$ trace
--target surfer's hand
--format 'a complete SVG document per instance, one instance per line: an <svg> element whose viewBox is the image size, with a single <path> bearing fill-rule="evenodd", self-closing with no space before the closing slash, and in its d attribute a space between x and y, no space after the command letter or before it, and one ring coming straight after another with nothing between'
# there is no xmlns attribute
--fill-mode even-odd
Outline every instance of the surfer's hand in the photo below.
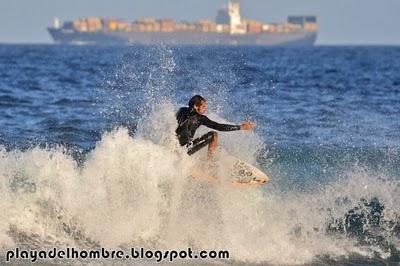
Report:
<svg viewBox="0 0 400 266"><path fill-rule="evenodd" d="M250 122L251 121L247 121L243 123L242 123L240 127L241 130L250 130L254 129L255 126L254 123Z"/></svg>

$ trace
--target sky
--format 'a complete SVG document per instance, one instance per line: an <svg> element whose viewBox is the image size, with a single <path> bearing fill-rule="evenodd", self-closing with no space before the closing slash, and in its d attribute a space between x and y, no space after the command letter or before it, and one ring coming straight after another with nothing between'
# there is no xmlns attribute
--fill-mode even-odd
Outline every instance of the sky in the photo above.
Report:
<svg viewBox="0 0 400 266"><path fill-rule="evenodd" d="M215 19L217 9L226 4L228 0L0 0L0 43L53 43L45 28L53 24L54 17L58 17L62 22L88 16L113 17L131 21L137 18L149 17L164 18L171 18L177 20L195 21L202 18ZM256 19L263 22L284 22L288 15L306 14L318 16L319 28L317 40L318 45L400 45L400 0L241 0L242 17Z"/></svg>

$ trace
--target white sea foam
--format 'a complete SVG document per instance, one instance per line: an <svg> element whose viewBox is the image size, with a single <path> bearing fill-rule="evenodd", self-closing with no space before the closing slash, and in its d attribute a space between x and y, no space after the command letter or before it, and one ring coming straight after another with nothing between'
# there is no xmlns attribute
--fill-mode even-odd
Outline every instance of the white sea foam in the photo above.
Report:
<svg viewBox="0 0 400 266"><path fill-rule="evenodd" d="M2 248L23 244L34 246L71 245L84 247L96 244L106 247L130 246L136 244L160 248L181 248L192 246L198 249L228 249L234 259L250 262L267 262L275 264L293 264L309 262L317 256L324 254L336 256L347 255L354 252L361 254L372 254L372 247L359 247L353 240L329 236L325 230L332 217L341 217L362 198L377 197L385 206L387 211L400 212L398 184L363 172L351 171L348 178L318 189L311 193L290 192L268 185L256 188L235 188L219 184L211 185L190 177L190 170L196 159L207 155L205 150L194 157L186 156L184 149L178 145L173 133L175 126L174 105L167 103L158 105L155 111L140 124L136 135L132 137L125 128L117 128L103 136L81 166L62 148L47 149L35 148L25 151L1 151L0 167L2 199L1 203L0 238ZM262 143L255 133L241 132L220 133L221 145L232 154L250 162L256 163L255 149ZM337 198L347 198L346 203L337 204Z"/></svg>

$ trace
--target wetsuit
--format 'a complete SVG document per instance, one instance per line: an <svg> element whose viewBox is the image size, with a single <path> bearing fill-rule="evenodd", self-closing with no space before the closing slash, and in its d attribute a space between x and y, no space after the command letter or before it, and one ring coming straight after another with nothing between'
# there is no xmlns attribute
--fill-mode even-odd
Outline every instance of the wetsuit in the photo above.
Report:
<svg viewBox="0 0 400 266"><path fill-rule="evenodd" d="M204 115L198 114L195 110L191 110L187 107L182 107L184 108L180 108L176 115L178 124L178 128L176 129L176 133L180 143L182 146L186 146L188 149L188 154L191 155L207 145L211 143L214 133L211 131L204 135L198 138L194 139L193 138L197 129L202 125L206 126L213 129L220 131L231 131L240 130L240 125L236 125L220 124L211 120Z"/></svg>

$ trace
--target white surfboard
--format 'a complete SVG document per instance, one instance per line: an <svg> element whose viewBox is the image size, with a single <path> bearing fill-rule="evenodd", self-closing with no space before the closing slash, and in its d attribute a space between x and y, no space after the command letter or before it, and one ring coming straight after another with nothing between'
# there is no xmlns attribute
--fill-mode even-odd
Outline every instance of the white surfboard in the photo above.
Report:
<svg viewBox="0 0 400 266"><path fill-rule="evenodd" d="M232 157L233 161L234 161L233 166L229 169L231 176L233 180L238 183L249 184L264 184L268 182L269 181L269 177L259 169L256 167L235 157Z"/></svg>
<svg viewBox="0 0 400 266"><path fill-rule="evenodd" d="M214 162L204 162L200 164L202 165L197 165L192 169L191 174L193 177L201 179L210 181L215 180L222 180L230 182L236 185L260 185L265 184L269 181L269 177L258 168L248 163L228 154L219 157L216 163Z"/></svg>

